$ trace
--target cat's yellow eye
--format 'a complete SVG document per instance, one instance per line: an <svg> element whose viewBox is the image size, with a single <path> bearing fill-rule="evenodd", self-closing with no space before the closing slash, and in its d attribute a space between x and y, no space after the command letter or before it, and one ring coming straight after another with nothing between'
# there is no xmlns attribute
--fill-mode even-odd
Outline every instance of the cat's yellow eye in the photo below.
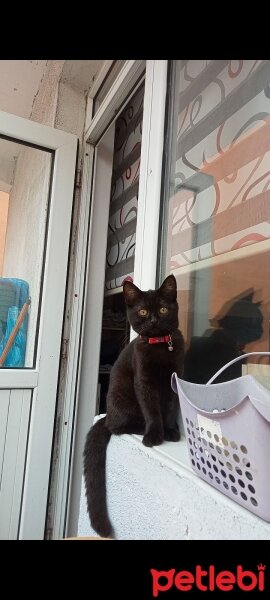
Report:
<svg viewBox="0 0 270 600"><path fill-rule="evenodd" d="M142 316L146 316L150 313L145 309L140 309L138 312L139 315Z"/></svg>
<svg viewBox="0 0 270 600"><path fill-rule="evenodd" d="M162 315L168 314L168 309L165 307L161 307L159 310L160 314L164 314Z"/></svg>

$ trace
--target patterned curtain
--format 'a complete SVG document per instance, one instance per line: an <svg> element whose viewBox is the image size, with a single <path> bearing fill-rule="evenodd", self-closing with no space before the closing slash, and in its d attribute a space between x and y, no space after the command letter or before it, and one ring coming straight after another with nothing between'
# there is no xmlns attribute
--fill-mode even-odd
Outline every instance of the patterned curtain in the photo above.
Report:
<svg viewBox="0 0 270 600"><path fill-rule="evenodd" d="M135 245L136 241L136 230L140 164L142 128L144 89L144 83L126 106L116 121L114 148L114 157L111 190L106 264L105 283L105 291L122 286L123 280L128 276L133 277Z"/></svg>
<svg viewBox="0 0 270 600"><path fill-rule="evenodd" d="M171 229L170 268L174 270L206 258L232 252L243 247L270 239L270 61L253 60L223 61L181 61L178 85L179 95L174 182L173 189L174 201L170 216Z"/></svg>

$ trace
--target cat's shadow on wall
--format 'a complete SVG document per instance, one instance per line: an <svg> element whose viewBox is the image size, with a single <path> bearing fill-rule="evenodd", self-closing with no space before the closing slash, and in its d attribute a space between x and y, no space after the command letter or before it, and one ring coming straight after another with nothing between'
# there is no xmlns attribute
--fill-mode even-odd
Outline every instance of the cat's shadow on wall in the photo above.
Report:
<svg viewBox="0 0 270 600"><path fill-rule="evenodd" d="M254 287L249 289L234 297L225 303L215 317L210 320L210 327L200 336L193 337L185 356L184 374L183 378L194 383L206 383L221 367L234 358L245 353L245 346L250 343L261 340L265 337L267 332L263 330L263 314L261 308L262 301L254 301L254 296L258 296L258 292L255 293ZM224 371L215 381L217 383L240 377L242 373L242 364L244 360L236 363Z"/></svg>

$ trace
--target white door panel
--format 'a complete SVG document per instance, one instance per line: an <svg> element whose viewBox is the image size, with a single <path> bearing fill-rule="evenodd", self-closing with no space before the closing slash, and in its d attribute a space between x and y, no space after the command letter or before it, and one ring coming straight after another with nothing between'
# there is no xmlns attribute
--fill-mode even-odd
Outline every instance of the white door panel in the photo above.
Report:
<svg viewBox="0 0 270 600"><path fill-rule="evenodd" d="M9 390L8 413L6 423L5 439L1 480L0 487L0 516L1 528L0 539L17 539L18 531L22 489L27 443L27 437L31 404L32 390ZM3 395L7 394L8 390L0 390L0 403Z"/></svg>
<svg viewBox="0 0 270 600"><path fill-rule="evenodd" d="M0 393L0 487L1 485L4 457L5 441L6 435L8 416L9 406L10 394L10 390L2 390L1 388Z"/></svg>
<svg viewBox="0 0 270 600"><path fill-rule="evenodd" d="M76 136L8 114L0 112L0 195L2 181L6 184L4 189L10 191L5 240L5 248L1 278L17 278L27 281L31 298L27 336L27 344L24 366L0 369L0 539L43 539L46 510L54 421L67 269L77 146ZM3 301L0 288L0 313Z"/></svg>

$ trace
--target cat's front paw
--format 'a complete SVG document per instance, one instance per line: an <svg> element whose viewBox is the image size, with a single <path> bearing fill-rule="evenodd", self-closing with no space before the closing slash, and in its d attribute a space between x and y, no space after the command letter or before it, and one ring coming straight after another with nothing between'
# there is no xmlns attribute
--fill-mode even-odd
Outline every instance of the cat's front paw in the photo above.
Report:
<svg viewBox="0 0 270 600"><path fill-rule="evenodd" d="M145 434L142 441L144 445L150 447L162 444L163 440L164 442L164 437L163 432L159 431L149 431L149 432Z"/></svg>
<svg viewBox="0 0 270 600"><path fill-rule="evenodd" d="M171 429L166 429L164 435L164 440L169 441L176 442L180 440L180 433L178 429L176 428L169 428Z"/></svg>

